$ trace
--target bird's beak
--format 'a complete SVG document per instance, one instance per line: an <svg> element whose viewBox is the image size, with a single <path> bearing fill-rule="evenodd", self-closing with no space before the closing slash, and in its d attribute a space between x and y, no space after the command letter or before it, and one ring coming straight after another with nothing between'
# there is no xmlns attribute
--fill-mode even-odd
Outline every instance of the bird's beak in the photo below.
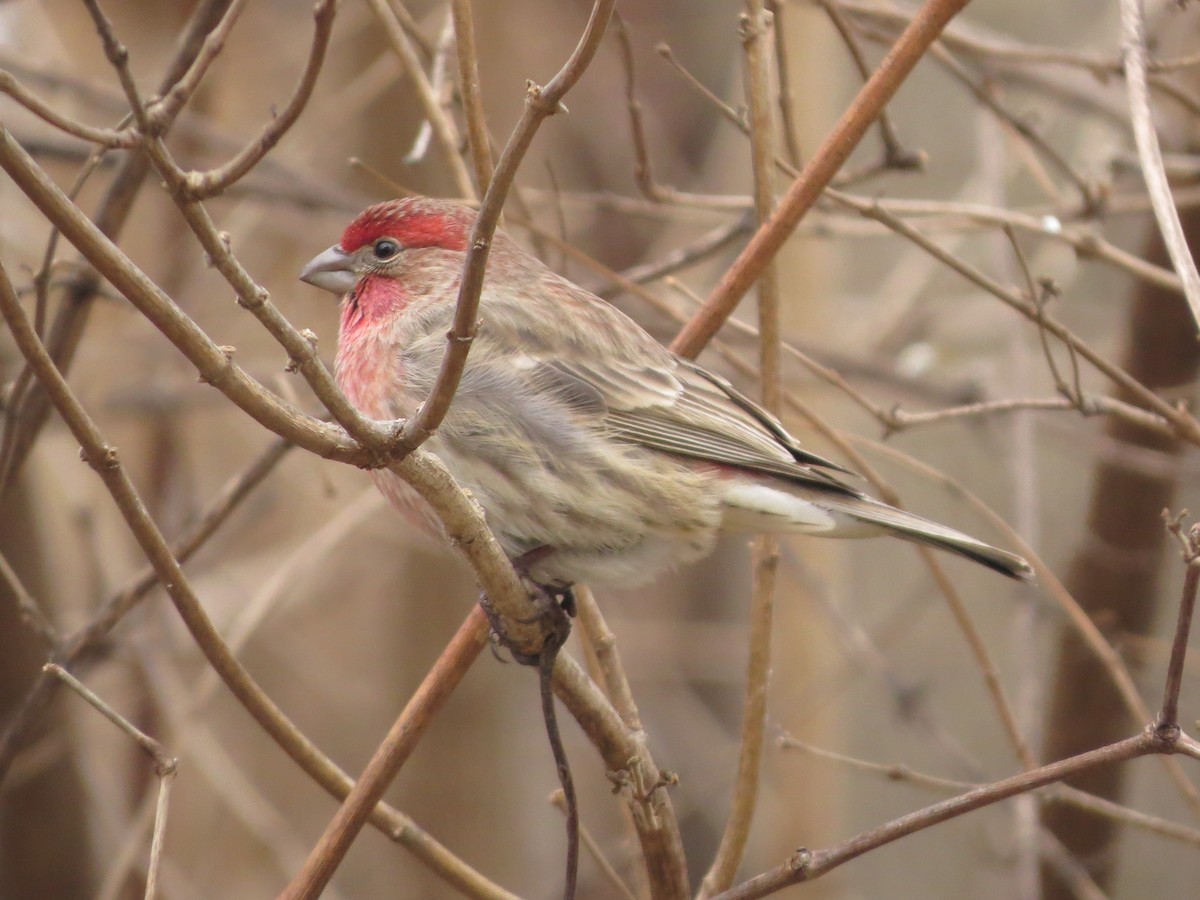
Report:
<svg viewBox="0 0 1200 900"><path fill-rule="evenodd" d="M357 281L357 277L352 268L352 258L338 246L334 245L316 256L301 270L299 277L301 281L342 296L353 289Z"/></svg>

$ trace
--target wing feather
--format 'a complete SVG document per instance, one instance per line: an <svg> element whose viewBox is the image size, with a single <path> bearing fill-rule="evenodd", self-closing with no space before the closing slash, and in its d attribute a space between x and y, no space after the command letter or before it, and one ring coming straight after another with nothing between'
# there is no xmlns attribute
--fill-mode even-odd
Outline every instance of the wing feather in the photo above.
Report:
<svg viewBox="0 0 1200 900"><path fill-rule="evenodd" d="M664 352L655 366L618 359L579 359L544 361L538 376L591 386L604 403L603 426L614 436L654 449L694 459L780 477L838 493L857 496L861 493L823 470L853 473L800 447L778 420L715 375Z"/></svg>
<svg viewBox="0 0 1200 900"><path fill-rule="evenodd" d="M489 318L486 304L478 340L493 343L489 359L507 358L541 389L555 392L579 413L613 436L648 448L706 462L770 475L841 496L865 496L829 473L856 474L801 447L775 417L733 387L728 381L668 351L620 311L579 287L546 270L535 276L528 293L552 298L557 309L553 329L538 319L539 304L503 304L502 311Z"/></svg>

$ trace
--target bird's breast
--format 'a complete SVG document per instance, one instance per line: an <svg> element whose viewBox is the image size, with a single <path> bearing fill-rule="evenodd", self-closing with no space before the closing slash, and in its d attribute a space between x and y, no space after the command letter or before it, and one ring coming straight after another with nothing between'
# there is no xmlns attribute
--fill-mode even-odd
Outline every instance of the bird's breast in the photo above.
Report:
<svg viewBox="0 0 1200 900"><path fill-rule="evenodd" d="M393 349L386 335L378 328L360 327L342 330L335 365L336 380L352 405L370 418L384 420L396 418L396 395L403 383L403 372L399 354Z"/></svg>

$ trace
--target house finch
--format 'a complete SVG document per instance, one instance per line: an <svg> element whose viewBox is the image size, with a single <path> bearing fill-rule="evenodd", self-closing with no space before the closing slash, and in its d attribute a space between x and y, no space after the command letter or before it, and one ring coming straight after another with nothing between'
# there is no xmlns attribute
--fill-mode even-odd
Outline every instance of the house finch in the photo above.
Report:
<svg viewBox="0 0 1200 900"><path fill-rule="evenodd" d="M556 274L499 230L495 235L480 303L480 325L457 392L443 422L426 444L475 497L505 552L539 585L565 587L577 581L631 585L708 554L720 532L797 532L844 538L888 534L959 554L1014 578L1032 574L1025 560L961 533L877 501L830 473L849 471L802 449L779 421L720 377L666 350L633 320L581 287ZM414 197L381 203L364 210L346 229L339 243L314 258L299 276L310 284L343 295L335 377L350 401L367 416L386 420L411 416L430 393L444 352L475 212L453 203ZM437 530L432 514L404 482L386 469L373 473L379 488L403 512Z"/></svg>

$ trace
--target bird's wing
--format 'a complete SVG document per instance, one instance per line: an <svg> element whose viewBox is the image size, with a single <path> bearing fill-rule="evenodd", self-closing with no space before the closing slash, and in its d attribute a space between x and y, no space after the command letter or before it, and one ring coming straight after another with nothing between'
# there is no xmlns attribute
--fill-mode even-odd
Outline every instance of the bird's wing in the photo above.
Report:
<svg viewBox="0 0 1200 900"><path fill-rule="evenodd" d="M616 438L683 457L780 477L841 495L863 496L829 472L854 473L801 448L777 419L722 378L671 353L623 313L582 288L543 269L533 269L524 289L502 297L485 290L478 344L491 343L487 357L543 396L554 396ZM467 361L478 360L484 348L478 345Z"/></svg>
<svg viewBox="0 0 1200 900"><path fill-rule="evenodd" d="M613 436L664 452L784 478L817 487L857 496L858 492L821 469L849 471L801 448L774 417L736 390L723 379L694 364L664 353L652 363L609 357L562 357L543 361L539 378L589 385L604 405L603 425Z"/></svg>

